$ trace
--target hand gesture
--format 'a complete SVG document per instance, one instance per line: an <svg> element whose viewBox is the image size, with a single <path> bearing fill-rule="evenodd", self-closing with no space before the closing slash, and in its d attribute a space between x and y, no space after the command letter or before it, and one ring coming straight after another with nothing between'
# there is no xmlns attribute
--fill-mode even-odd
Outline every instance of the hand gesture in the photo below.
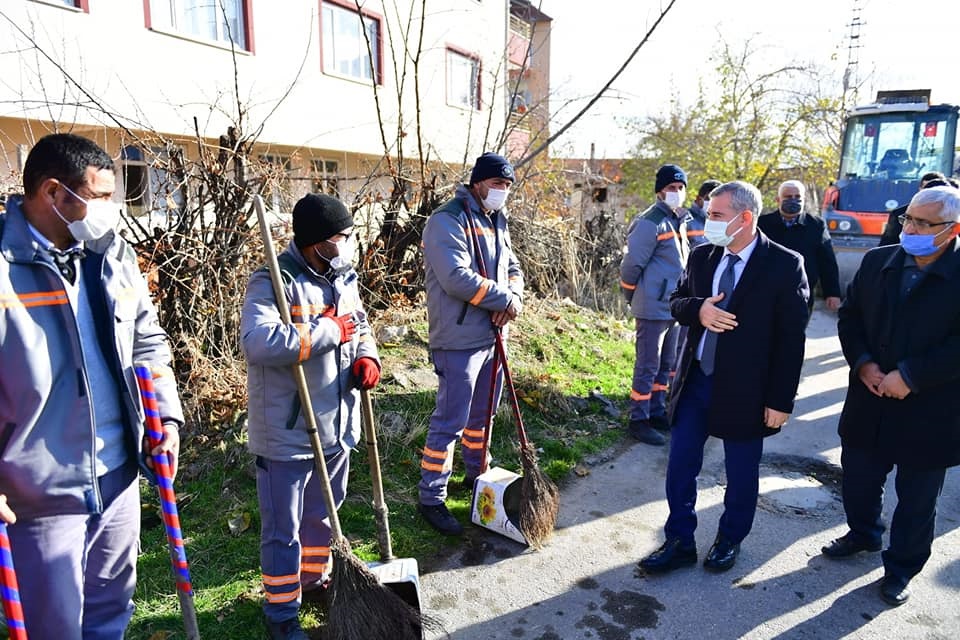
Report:
<svg viewBox="0 0 960 640"><path fill-rule="evenodd" d="M737 325L736 316L715 305L723 299L725 294L721 292L720 294L705 299L699 311L699 319L701 323L706 329L716 333L720 333L734 329Z"/></svg>

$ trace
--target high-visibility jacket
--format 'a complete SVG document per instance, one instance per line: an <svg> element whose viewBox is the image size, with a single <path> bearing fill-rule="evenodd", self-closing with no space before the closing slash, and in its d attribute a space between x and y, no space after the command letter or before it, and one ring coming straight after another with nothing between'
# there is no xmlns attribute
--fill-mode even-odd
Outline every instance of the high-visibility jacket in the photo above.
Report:
<svg viewBox="0 0 960 640"><path fill-rule="evenodd" d="M0 489L19 518L28 519L54 515L100 513L104 508L96 477L96 429L77 318L53 260L33 236L21 208L21 197L9 198L5 214L0 217L0 354ZM133 362L148 363L155 377L154 384L161 421L182 425L183 415L172 371L170 350L132 248L117 234L111 231L102 238L85 244L77 278L83 278L105 359L120 392L127 451L149 477L142 448L144 415Z"/></svg>
<svg viewBox="0 0 960 640"><path fill-rule="evenodd" d="M680 236L680 219L664 202L658 200L655 204L634 218L628 227L625 253L621 263L621 290L630 306L631 314L637 318L653 320L672 320L669 304L670 295L675 289L685 264L687 252Z"/></svg>
<svg viewBox="0 0 960 640"><path fill-rule="evenodd" d="M424 228L423 243L429 328L430 349L472 349L494 344L494 328L491 322L491 312L506 310L515 297L522 303L524 284L523 274L512 248L505 209L484 214L468 189L461 184L453 198L433 212ZM467 232L472 228L476 232L487 277L481 276L473 241Z"/></svg>
<svg viewBox="0 0 960 640"><path fill-rule="evenodd" d="M352 268L342 273L319 274L308 265L292 241L278 259L284 279L284 287L293 325L284 324L277 306L269 271L263 267L250 276L241 313L241 344L247 361L248 397L248 448L252 454L273 460L310 459L313 455L292 366L299 361L304 371L323 451L327 455L354 448L359 438L360 426L359 393L355 387L351 369L357 358L368 357L379 363L378 353L359 294L357 274ZM340 327L323 314L337 315L352 314L357 326L356 332L350 341L340 345Z"/></svg>

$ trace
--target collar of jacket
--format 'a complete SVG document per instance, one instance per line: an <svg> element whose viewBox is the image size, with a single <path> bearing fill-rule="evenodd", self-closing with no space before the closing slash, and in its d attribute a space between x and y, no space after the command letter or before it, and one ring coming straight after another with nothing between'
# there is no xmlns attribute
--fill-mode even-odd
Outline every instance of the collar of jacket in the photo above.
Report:
<svg viewBox="0 0 960 640"><path fill-rule="evenodd" d="M701 221L706 221L706 212L699 206L693 203L687 210L691 216Z"/></svg>
<svg viewBox="0 0 960 640"><path fill-rule="evenodd" d="M8 262L19 263L46 262L52 264L52 260L45 248L40 246L29 229L25 216L22 210L22 196L11 196L7 201L3 234L0 243L0 252ZM116 248L115 257L121 260L127 245L112 229L100 239L82 243L85 251L106 255L111 249Z"/></svg>
<svg viewBox="0 0 960 640"><path fill-rule="evenodd" d="M936 261L923 270L926 275L934 275L946 279L960 277L960 236L952 240L952 247L947 249ZM897 269L902 269L907 255L901 247L897 245L897 249L891 252L881 268L882 272Z"/></svg>

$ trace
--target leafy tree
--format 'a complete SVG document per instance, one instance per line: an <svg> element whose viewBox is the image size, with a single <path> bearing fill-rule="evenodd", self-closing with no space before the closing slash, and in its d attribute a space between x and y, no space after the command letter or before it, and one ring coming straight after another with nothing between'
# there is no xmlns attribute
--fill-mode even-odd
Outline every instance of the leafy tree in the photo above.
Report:
<svg viewBox="0 0 960 640"><path fill-rule="evenodd" d="M835 176L842 119L842 90L826 80L823 73L811 66L792 64L765 70L760 52L748 43L738 50L723 41L714 55L715 72L710 78L701 78L696 99L688 107L675 95L666 113L631 122L627 127L638 139L630 160L625 164L624 173L628 191L648 198L652 197L654 177L657 167L666 162L679 163L689 174L692 188L707 179L748 181L769 192L783 179L796 178L808 184L814 194L823 190Z"/></svg>

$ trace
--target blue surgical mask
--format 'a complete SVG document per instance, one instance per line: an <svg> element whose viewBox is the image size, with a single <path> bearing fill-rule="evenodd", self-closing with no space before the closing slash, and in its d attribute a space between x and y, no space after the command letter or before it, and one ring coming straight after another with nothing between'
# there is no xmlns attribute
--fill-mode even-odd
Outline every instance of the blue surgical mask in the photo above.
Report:
<svg viewBox="0 0 960 640"><path fill-rule="evenodd" d="M913 256L925 257L933 254L943 245L938 245L935 241L936 237L950 230L953 226L948 226L947 228L935 234L930 235L912 234L905 234L902 230L900 236L900 243L904 251Z"/></svg>

